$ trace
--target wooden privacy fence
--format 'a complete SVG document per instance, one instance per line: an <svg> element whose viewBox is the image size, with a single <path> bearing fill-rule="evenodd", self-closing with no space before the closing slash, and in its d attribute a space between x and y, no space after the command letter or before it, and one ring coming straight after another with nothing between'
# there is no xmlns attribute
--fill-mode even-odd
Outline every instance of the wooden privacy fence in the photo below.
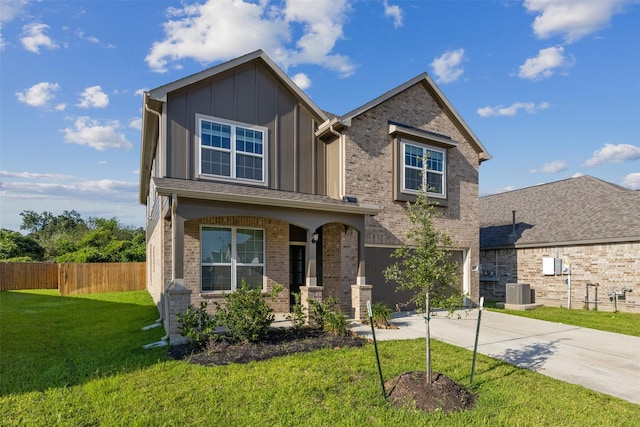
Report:
<svg viewBox="0 0 640 427"><path fill-rule="evenodd" d="M78 264L70 263L59 264L53 263L0 263L0 290L41 289L58 289L62 295L141 290L146 289L146 263L141 262L137 263L82 263Z"/></svg>

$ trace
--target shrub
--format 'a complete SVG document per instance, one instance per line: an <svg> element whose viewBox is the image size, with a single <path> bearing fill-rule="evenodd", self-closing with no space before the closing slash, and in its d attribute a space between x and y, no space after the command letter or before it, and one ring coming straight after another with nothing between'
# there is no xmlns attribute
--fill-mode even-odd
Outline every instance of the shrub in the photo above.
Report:
<svg viewBox="0 0 640 427"><path fill-rule="evenodd" d="M217 324L216 318L208 314L206 310L207 306L207 301L202 301L199 309L196 310L192 305L188 306L184 314L178 313L177 318L183 336L184 336L198 346L203 347L210 339L215 339L217 335L215 331Z"/></svg>
<svg viewBox="0 0 640 427"><path fill-rule="evenodd" d="M261 289L249 288L243 280L241 287L235 291L225 295L225 303L224 308L215 302L217 310L216 314L217 324L226 326L227 334L234 339L240 341L250 341L255 342L265 337L271 325L275 319L271 309L262 293ZM276 286L269 297L273 298L282 290L282 286Z"/></svg>
<svg viewBox="0 0 640 427"><path fill-rule="evenodd" d="M325 302L309 301L310 317L316 326L327 332L338 335L346 335L348 331L348 322L346 317L337 308L340 299L333 297L329 297Z"/></svg>
<svg viewBox="0 0 640 427"><path fill-rule="evenodd" d="M348 327L349 324L346 316L339 312L333 311L329 311L326 315L324 321L323 330L331 334L342 336L346 336L349 330Z"/></svg>
<svg viewBox="0 0 640 427"><path fill-rule="evenodd" d="M304 308L301 303L301 293L292 293L294 299L294 303L291 309L291 313L286 314L285 317L288 320L292 322L294 329L298 330L303 327L306 321L307 316L304 312Z"/></svg>
<svg viewBox="0 0 640 427"><path fill-rule="evenodd" d="M389 324L390 317L392 312L391 308L383 302L376 302L371 305L372 317L373 322L375 326L382 328L386 328Z"/></svg>

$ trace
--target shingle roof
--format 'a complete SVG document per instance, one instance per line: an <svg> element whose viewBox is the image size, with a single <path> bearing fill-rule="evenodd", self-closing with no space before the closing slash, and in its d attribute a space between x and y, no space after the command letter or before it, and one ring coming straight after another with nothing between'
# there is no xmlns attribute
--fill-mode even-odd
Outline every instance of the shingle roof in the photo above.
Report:
<svg viewBox="0 0 640 427"><path fill-rule="evenodd" d="M640 241L640 193L587 175L570 179L479 198L480 248L543 246L567 244L583 244L605 242ZM516 228L513 234L512 213L515 209Z"/></svg>
<svg viewBox="0 0 640 427"><path fill-rule="evenodd" d="M376 215L381 209L375 205L348 202L325 196L240 185L215 182L169 178L153 178L157 193L164 195L174 194L183 197L205 200L211 200L228 202L245 203L254 205L277 206L322 211L338 212L352 214Z"/></svg>

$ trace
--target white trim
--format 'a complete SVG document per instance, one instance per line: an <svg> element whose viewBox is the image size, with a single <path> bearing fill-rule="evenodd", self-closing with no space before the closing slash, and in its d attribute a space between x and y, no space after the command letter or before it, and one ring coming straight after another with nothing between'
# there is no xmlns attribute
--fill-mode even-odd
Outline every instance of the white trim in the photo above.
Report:
<svg viewBox="0 0 640 427"><path fill-rule="evenodd" d="M429 197L445 199L447 194L447 177L448 161L447 150L442 148L437 147L407 139L402 138L400 141L400 157L401 155L400 163L401 185L400 192L407 194L418 194L419 190L407 188L405 182L405 169L408 166L405 164L406 146L409 145L423 149L423 156L422 161L423 165L422 184L425 185L427 175L423 172L427 172L440 175L442 176L442 193L437 193L429 191L425 191L425 194L429 196ZM427 170L427 164L428 160L424 157L424 151L426 150L441 153L443 156L443 170L441 171ZM410 169L418 169L414 167L410 167Z"/></svg>
<svg viewBox="0 0 640 427"><path fill-rule="evenodd" d="M268 128L256 125L196 113L195 131L195 137L197 149L196 154L198 177L204 179L212 179L229 182L242 182L266 186L268 174ZM201 139L202 125L202 121L231 126L230 145L229 149L202 146ZM231 176L208 174L202 172L202 152L203 148L223 152L228 152L230 157L230 170ZM261 132L263 137L262 142L262 154L246 153L236 151L236 147L235 128L241 128L255 130ZM262 180L256 180L236 177L236 156L238 153L250 157L262 158Z"/></svg>
<svg viewBox="0 0 640 427"><path fill-rule="evenodd" d="M199 258L199 285L201 294L219 294L236 291L238 287L237 272L237 268L247 266L262 266L262 284L261 291L265 293L266 289L265 285L267 276L266 255L266 232L265 228L253 227L236 226L213 224L200 224L200 230L199 241L200 245ZM203 232L204 228L231 230L231 247L230 262L218 262L202 263ZM262 246L262 252L263 258L262 263L242 263L238 262L237 245L237 229L246 230L254 230L261 231L263 239ZM230 290L204 290L202 280L202 266L229 266L231 271L231 277Z"/></svg>

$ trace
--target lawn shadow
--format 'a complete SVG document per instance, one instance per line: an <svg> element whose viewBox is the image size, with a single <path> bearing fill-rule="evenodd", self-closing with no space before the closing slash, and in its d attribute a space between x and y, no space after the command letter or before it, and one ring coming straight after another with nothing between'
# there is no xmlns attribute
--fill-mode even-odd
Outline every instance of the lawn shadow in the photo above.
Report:
<svg viewBox="0 0 640 427"><path fill-rule="evenodd" d="M151 366L166 357L166 349L143 349L143 345L158 341L164 334L164 329L160 327L149 330L141 330L146 326L153 324L158 317L158 312L149 295L140 291L98 295L74 296L62 296L47 292L0 291L0 396L12 394L75 386L100 378L134 371Z"/></svg>

